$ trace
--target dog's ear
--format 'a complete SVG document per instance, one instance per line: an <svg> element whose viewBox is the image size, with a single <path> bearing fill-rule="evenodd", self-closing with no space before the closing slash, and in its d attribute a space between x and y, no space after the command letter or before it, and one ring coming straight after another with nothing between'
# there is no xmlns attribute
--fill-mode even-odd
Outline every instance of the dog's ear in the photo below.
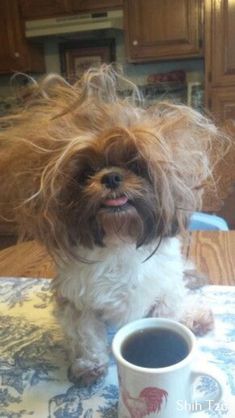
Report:
<svg viewBox="0 0 235 418"><path fill-rule="evenodd" d="M139 151L148 163L149 175L153 184L157 201L165 231L163 231L164 235L173 235L187 226L188 219L192 212L200 210L202 203L202 197L205 184L213 184L213 168L216 163L223 155L228 145L228 139L216 127L211 121L196 111L186 106L166 103L161 103L147 111L152 122L143 123L141 127L136 127L135 135L138 139L138 145Z"/></svg>

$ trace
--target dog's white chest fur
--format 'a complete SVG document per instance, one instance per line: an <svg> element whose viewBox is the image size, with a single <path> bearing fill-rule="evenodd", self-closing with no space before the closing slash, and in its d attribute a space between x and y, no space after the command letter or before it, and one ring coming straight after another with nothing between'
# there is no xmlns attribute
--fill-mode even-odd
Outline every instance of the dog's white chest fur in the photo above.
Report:
<svg viewBox="0 0 235 418"><path fill-rule="evenodd" d="M146 315L153 306L157 306L160 314L172 315L172 310L177 311L178 303L184 295L183 275L184 263L181 255L179 239L175 238L168 238L163 240L156 253L149 260L143 261L153 252L154 246L136 249L134 245L123 243L103 248L98 247L90 251L86 249L79 250L79 255L93 261L90 263L72 262L60 267L57 285L58 292L64 298L73 303L78 311L95 311L103 320L120 325L126 322Z"/></svg>

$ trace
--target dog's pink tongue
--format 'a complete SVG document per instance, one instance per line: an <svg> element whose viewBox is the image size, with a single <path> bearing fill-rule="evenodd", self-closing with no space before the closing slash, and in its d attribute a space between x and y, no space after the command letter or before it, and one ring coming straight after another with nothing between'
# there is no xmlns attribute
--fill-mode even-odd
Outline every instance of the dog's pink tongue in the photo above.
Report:
<svg viewBox="0 0 235 418"><path fill-rule="evenodd" d="M115 207L118 206L122 206L126 204L128 200L129 199L125 196L120 197L115 199L109 199L105 200L104 204L111 207L111 206Z"/></svg>

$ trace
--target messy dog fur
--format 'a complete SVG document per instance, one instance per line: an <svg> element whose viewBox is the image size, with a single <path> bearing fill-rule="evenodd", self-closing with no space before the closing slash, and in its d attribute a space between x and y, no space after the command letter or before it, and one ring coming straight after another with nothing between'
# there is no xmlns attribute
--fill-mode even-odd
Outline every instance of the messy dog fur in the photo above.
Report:
<svg viewBox="0 0 235 418"><path fill-rule="evenodd" d="M90 383L107 370L108 359L105 323L111 323L119 326L131 320L148 315L172 317L185 323L200 333L211 328L213 320L209 311L201 307L193 309L188 297L183 278L186 265L181 254L179 233L185 230L190 213L200 208L204 184L211 175L212 167L216 160L213 145L216 140L221 151L223 142L215 126L203 116L188 107L165 103L161 103L147 109L137 105L134 100L120 98L117 92L120 78L108 65L98 70L90 69L80 81L71 86L57 75L48 76L38 85L33 88L24 106L18 111L2 120L3 129L0 136L1 216L4 220L17 225L20 236L37 239L44 244L55 259L58 273L53 285L57 307L56 312L64 330L72 361L71 377Z"/></svg>

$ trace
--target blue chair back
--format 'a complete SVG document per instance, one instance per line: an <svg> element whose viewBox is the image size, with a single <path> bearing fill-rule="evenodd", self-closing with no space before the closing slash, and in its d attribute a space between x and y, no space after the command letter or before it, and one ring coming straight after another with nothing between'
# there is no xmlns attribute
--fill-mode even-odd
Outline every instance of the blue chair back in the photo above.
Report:
<svg viewBox="0 0 235 418"><path fill-rule="evenodd" d="M192 231L193 230L216 230L227 231L229 230L227 222L221 217L200 212L194 212L191 216L191 217L188 224L188 229Z"/></svg>

